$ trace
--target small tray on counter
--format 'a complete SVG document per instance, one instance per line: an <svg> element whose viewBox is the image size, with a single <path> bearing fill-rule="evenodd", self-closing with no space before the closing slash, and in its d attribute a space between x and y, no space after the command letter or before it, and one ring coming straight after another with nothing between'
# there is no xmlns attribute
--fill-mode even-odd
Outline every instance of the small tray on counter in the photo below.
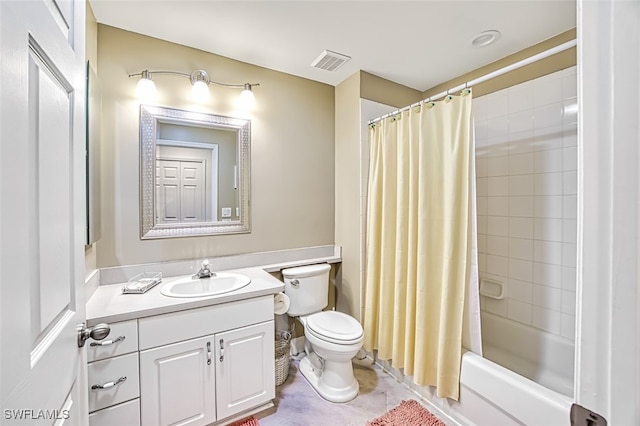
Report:
<svg viewBox="0 0 640 426"><path fill-rule="evenodd" d="M127 284L122 287L122 294L142 294L146 292L161 282L162 282L162 272L145 272L135 276L128 281Z"/></svg>

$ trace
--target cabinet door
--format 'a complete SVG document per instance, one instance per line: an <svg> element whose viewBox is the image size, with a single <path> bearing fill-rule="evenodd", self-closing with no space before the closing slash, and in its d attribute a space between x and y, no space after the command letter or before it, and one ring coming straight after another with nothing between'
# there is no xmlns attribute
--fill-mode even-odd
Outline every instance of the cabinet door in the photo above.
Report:
<svg viewBox="0 0 640 426"><path fill-rule="evenodd" d="M216 360L216 394L218 418L222 419L247 409L253 408L267 402L275 397L274 338L274 328L273 321L266 322L221 333L215 334Z"/></svg>
<svg viewBox="0 0 640 426"><path fill-rule="evenodd" d="M142 425L157 426L178 424L195 426L208 424L216 421L215 396L215 373L212 356L214 341L212 335L201 338L164 346L140 352L141 417Z"/></svg>

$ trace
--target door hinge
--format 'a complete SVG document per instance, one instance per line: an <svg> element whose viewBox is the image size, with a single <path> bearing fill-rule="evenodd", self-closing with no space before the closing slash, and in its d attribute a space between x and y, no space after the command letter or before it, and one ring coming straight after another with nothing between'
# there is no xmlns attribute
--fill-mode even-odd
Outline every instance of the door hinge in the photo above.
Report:
<svg viewBox="0 0 640 426"><path fill-rule="evenodd" d="M570 415L571 426L607 426L607 421L604 417L585 408L577 404L572 404Z"/></svg>

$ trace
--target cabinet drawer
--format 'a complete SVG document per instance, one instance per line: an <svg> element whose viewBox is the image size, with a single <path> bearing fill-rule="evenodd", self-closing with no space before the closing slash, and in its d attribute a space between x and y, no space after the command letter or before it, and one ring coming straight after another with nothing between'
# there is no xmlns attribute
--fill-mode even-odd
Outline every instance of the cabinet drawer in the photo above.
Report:
<svg viewBox="0 0 640 426"><path fill-rule="evenodd" d="M139 397L139 375L138 352L130 354L93 362L88 365L89 405L89 413L104 408L129 400ZM104 389L96 388L98 386L104 386Z"/></svg>
<svg viewBox="0 0 640 426"><path fill-rule="evenodd" d="M130 401L89 414L89 426L140 426L140 399L135 399Z"/></svg>
<svg viewBox="0 0 640 426"><path fill-rule="evenodd" d="M111 330L108 336L100 342L89 338L87 346L87 357L89 362L100 360L137 351L138 349L138 337L137 320L132 320L110 324Z"/></svg>
<svg viewBox="0 0 640 426"><path fill-rule="evenodd" d="M273 295L260 297L178 312L139 319L139 348L143 350L207 335L249 325L273 320Z"/></svg>

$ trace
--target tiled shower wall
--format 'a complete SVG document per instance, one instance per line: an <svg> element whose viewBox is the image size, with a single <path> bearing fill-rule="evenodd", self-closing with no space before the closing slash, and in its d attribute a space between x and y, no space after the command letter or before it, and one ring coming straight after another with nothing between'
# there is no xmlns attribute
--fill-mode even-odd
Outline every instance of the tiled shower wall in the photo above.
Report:
<svg viewBox="0 0 640 426"><path fill-rule="evenodd" d="M499 300L481 296L482 310L574 340L575 335L576 275L577 152L577 93L576 68L572 67L552 74L474 99L477 182L478 239L480 277L503 282L505 297Z"/></svg>

